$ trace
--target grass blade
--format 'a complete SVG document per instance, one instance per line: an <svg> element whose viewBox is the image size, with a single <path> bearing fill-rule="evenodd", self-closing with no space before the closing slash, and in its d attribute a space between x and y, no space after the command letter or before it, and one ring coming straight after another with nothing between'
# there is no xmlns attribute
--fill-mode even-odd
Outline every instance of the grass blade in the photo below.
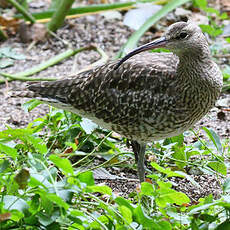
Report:
<svg viewBox="0 0 230 230"><path fill-rule="evenodd" d="M168 13L176 8L181 5L185 3L191 1L189 0L171 0L170 2L163 7L155 14L146 21L141 28L134 32L128 40L127 42L118 53L117 58L124 56L125 54L134 48L139 40L142 36L149 28L163 17L167 15Z"/></svg>

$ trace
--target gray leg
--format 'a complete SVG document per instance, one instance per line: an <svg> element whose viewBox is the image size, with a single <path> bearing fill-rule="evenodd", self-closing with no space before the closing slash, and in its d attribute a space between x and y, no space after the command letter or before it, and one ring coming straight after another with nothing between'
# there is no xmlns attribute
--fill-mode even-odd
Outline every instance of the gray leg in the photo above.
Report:
<svg viewBox="0 0 230 230"><path fill-rule="evenodd" d="M146 145L142 143L139 144L137 141L131 141L131 145L133 149L135 157L135 162L136 160L138 170L138 174L140 182L144 182L145 178L145 170L144 166L145 158L145 153Z"/></svg>

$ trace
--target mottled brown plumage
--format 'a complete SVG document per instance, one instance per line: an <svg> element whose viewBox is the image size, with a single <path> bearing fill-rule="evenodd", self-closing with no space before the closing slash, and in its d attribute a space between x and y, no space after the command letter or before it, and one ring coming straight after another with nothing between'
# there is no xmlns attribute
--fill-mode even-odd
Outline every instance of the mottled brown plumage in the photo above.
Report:
<svg viewBox="0 0 230 230"><path fill-rule="evenodd" d="M222 86L222 76L220 71L216 64L212 61L211 56L207 42L199 27L190 22L179 22L170 26L164 37L156 41L147 44L135 50L119 61L113 61L89 71L81 73L75 77L53 82L32 83L27 89L34 92L34 96L56 107L68 110L88 118L92 120L104 128L111 129L132 140L140 143L140 148L134 146L135 153L142 159L138 163L139 177L142 182L144 179L144 144L147 142L161 139L177 135L188 129L205 115L214 105L220 93ZM162 46L169 49L174 53L145 53L137 54L143 51Z"/></svg>

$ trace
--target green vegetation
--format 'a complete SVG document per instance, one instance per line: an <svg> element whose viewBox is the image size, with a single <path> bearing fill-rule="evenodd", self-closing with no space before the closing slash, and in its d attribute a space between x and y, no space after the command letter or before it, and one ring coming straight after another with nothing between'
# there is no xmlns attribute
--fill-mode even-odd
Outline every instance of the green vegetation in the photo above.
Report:
<svg viewBox="0 0 230 230"><path fill-rule="evenodd" d="M224 228L220 226L230 226L228 220L230 180L228 178L223 185L223 191L219 199L215 200L211 195L200 199L196 205L183 193L173 189L170 177L186 177L194 186L198 186L194 180L184 172L184 168L197 168L211 175L215 174L221 177L226 176L226 165L224 161L230 153L228 147L229 143L220 143L219 137L213 130L204 128L209 141L199 140L192 145L183 145L184 135L182 135L148 146L148 155L156 156L153 161L149 163L151 170L148 177L152 179L153 184L145 182L141 184L140 191L130 193L128 199L114 194L109 186L95 184L92 171L93 168L103 167L108 168L115 167L135 167L125 162L132 162L133 155L117 147L122 145L123 140L115 138L106 130L102 130L83 120L79 116L60 110L52 109L46 117L36 119L24 129L14 129L8 128L0 133L0 150L1 154L0 165L1 204L0 225L1 229L137 229L141 228L148 229L207 229L201 226ZM98 166L94 166L94 160L99 158L102 163ZM36 101L26 104L25 107L31 109ZM192 131L186 134L193 135ZM171 170L176 167L176 171Z"/></svg>
<svg viewBox="0 0 230 230"><path fill-rule="evenodd" d="M202 128L206 138L200 139L198 133L191 130L179 136L153 143L147 147L148 167L148 176L152 183L143 182L141 187L127 194L128 198L115 194L110 187L103 184L98 184L93 175L94 169L103 168L109 171L116 167L128 169L135 173L134 156L125 146L126 140L115 135L111 132L100 128L78 116L61 110L50 108L50 112L45 117L39 118L25 128L15 129L8 127L0 133L0 229L22 229L35 230L52 229L85 230L114 229L118 230L135 229L174 230L203 230L210 229L225 230L230 229L230 179L226 178L229 168L230 140L221 140L214 130L206 128ZM172 177L179 179L184 178L199 189L199 184L186 172L190 170L198 170L209 175L216 175L222 188L218 198L209 195L196 202L192 200L184 193L175 189ZM8 81L17 80L25 81L44 80L56 80L41 78L29 77L81 51L89 49L95 49L103 56L102 52L95 47L85 47L78 49L74 49L67 43L68 49L46 62L20 73L10 74L1 71L0 75ZM177 7L189 1L185 0L173 0L166 3L159 12L152 17L137 31L132 35L116 57L123 55L123 50L133 48L144 33L156 22ZM194 0L193 5L206 13L210 23L201 27L213 40L223 32L222 23L217 23L213 18L218 18L218 22L229 19L227 15L207 6L207 0ZM95 5L73 8L63 14L58 20L63 21L66 15L81 15L109 10L117 10L134 7L137 2L131 2ZM53 14L58 8L60 1L52 1L52 8L44 12L29 14L27 4L19 5L15 0L8 1L21 13L14 17L35 23L40 19L51 19ZM14 59L25 58L21 55L16 54L13 49L5 47L0 49L0 69L5 68L14 64ZM223 69L224 83L224 91L230 90L230 68L227 64ZM24 109L30 111L40 103L36 99L24 104ZM214 56L221 51L224 55L229 53L215 44L211 48ZM185 135L196 139L193 144L184 144ZM61 25L52 20L49 25L53 23L55 32ZM142 4L151 0L142 0ZM226 42L230 42L230 38L226 38ZM0 83L4 83L3 78Z"/></svg>

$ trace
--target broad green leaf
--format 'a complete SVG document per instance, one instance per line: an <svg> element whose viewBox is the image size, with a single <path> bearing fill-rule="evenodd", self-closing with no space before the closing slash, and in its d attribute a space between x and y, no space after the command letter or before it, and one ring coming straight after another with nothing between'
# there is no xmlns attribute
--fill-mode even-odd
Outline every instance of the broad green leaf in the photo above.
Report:
<svg viewBox="0 0 230 230"><path fill-rule="evenodd" d="M227 172L227 168L224 162L214 161L212 161L207 164L210 168L211 168L217 172L222 174L222 175L226 176Z"/></svg>
<svg viewBox="0 0 230 230"><path fill-rule="evenodd" d="M177 145L176 145L172 148L174 149L174 153L171 155L176 159L180 161L175 161L176 165L181 169L183 169L185 167L187 163L186 164L187 160L187 156L185 152L185 148Z"/></svg>
<svg viewBox="0 0 230 230"><path fill-rule="evenodd" d="M71 210L70 214L71 212L71 215L76 216L85 216L84 212L76 209L72 209L74 210Z"/></svg>
<svg viewBox="0 0 230 230"><path fill-rule="evenodd" d="M116 197L114 201L120 206L125 206L131 210L133 213L134 209L133 204L132 205L131 201L124 199L126 198L120 197Z"/></svg>
<svg viewBox="0 0 230 230"><path fill-rule="evenodd" d="M142 182L144 183L141 183L141 194L143 195L150 196L154 196L155 192L154 191L154 185L146 182Z"/></svg>
<svg viewBox="0 0 230 230"><path fill-rule="evenodd" d="M208 215L210 214L203 214L199 215L199 218L204 221L212 223L210 222L213 222L218 219L218 216Z"/></svg>
<svg viewBox="0 0 230 230"><path fill-rule="evenodd" d="M62 207L67 210L69 207L69 206L65 201L55 194L51 194L49 193L46 195L47 199L48 199L53 202L57 204L58 206Z"/></svg>
<svg viewBox="0 0 230 230"><path fill-rule="evenodd" d="M69 15L90 14L91 13L106 11L111 10L116 10L122 9L133 6L134 5L141 2L152 2L152 0L141 0L143 1L138 1L120 2L116 2L112 4L99 4L83 6L75 8L70 9L68 13L68 15ZM50 10L40 12L32 13L32 15L36 20L39 19L50 19L55 11L54 9L50 9ZM20 14L16 15L17 18L22 18L22 15L18 15Z"/></svg>
<svg viewBox="0 0 230 230"><path fill-rule="evenodd" d="M13 221L18 222L24 217L24 214L18 210L14 209L10 211L11 215L10 219Z"/></svg>
<svg viewBox="0 0 230 230"><path fill-rule="evenodd" d="M109 187L105 185L103 186L91 185L93 186L87 186L87 187L86 189L91 192L99 192L97 193L112 195L112 189Z"/></svg>
<svg viewBox="0 0 230 230"><path fill-rule="evenodd" d="M81 173L78 175L78 179L83 183L85 183L89 186L90 186L94 185L94 181L93 174L91 171L86 171L88 172Z"/></svg>
<svg viewBox="0 0 230 230"><path fill-rule="evenodd" d="M167 215L175 220L179 221L180 223L188 225L190 222L189 216L187 216L187 215L177 211L177 210L173 211L167 211Z"/></svg>
<svg viewBox="0 0 230 230"><path fill-rule="evenodd" d="M37 194L30 199L32 199L29 205L30 206L29 208L29 212L33 215L37 213L41 207L40 206L40 196Z"/></svg>
<svg viewBox="0 0 230 230"><path fill-rule="evenodd" d="M158 221L157 223L159 227L155 230L172 230L172 226L171 225L168 221L165 221L161 220L163 221Z"/></svg>
<svg viewBox="0 0 230 230"><path fill-rule="evenodd" d="M133 219L132 218L132 211L128 208L125 206L119 206L118 209L120 212L122 216L126 221L129 225L131 223Z"/></svg>
<svg viewBox="0 0 230 230"><path fill-rule="evenodd" d="M230 178L228 177L225 181L223 185L223 191L225 192L229 192L230 190Z"/></svg>
<svg viewBox="0 0 230 230"><path fill-rule="evenodd" d="M223 151L223 148L221 143L220 138L215 132L213 129L209 128L203 127L203 129L207 134L211 141L212 141L216 148L219 152L220 153L224 152Z"/></svg>
<svg viewBox="0 0 230 230"><path fill-rule="evenodd" d="M6 58L2 59L0 59L0 68L2 69L13 65L14 63L14 61L10 59Z"/></svg>
<svg viewBox="0 0 230 230"><path fill-rule="evenodd" d="M15 209L21 212L25 212L29 207L25 200L23 200L23 199L16 196L9 195L5 195L2 200L3 200L4 208L4 209L9 210L13 210Z"/></svg>
<svg viewBox="0 0 230 230"><path fill-rule="evenodd" d="M43 212L39 212L35 215L37 216L40 223L40 225L45 226L45 227L52 224L53 222L54 224L54 219L52 218L52 214L48 215L46 214L48 213Z"/></svg>
<svg viewBox="0 0 230 230"><path fill-rule="evenodd" d="M90 134L99 126L90 120L85 118L82 118L82 121L80 123L81 127L83 128L86 133L86 134Z"/></svg>
<svg viewBox="0 0 230 230"><path fill-rule="evenodd" d="M210 207L219 204L215 202L213 202L211 203L202 205L198 207L193 208L188 214L191 215L198 213L199 213L204 210L206 210Z"/></svg>
<svg viewBox="0 0 230 230"><path fill-rule="evenodd" d="M223 30L222 32L222 29L212 27L214 26L206 25L200 25L201 28L204 33L208 33L210 36L215 37L221 34L222 34Z"/></svg>
<svg viewBox="0 0 230 230"><path fill-rule="evenodd" d="M46 144L43 143L43 140L37 137L35 137L31 135L27 135L26 137L25 135L26 140L30 142L37 151L42 154L46 154L48 150L47 149Z"/></svg>
<svg viewBox="0 0 230 230"><path fill-rule="evenodd" d="M162 182L163 181L158 181L159 188L157 191L158 195L156 198L156 202L158 206L163 207L163 208L167 206L167 204L174 204L174 203L178 205L186 204L190 202L190 200L187 196L187 195L181 192L178 192L172 189L168 188L168 183Z"/></svg>
<svg viewBox="0 0 230 230"><path fill-rule="evenodd" d="M155 162L151 162L151 166L158 171L167 175L167 177L179 177L184 178L184 176L176 172L174 172L169 168L164 168L160 166Z"/></svg>
<svg viewBox="0 0 230 230"><path fill-rule="evenodd" d="M0 53L7 57L14 59L16 59L21 60L26 58L23 54L17 53L10 47L2 47L4 48L0 48Z"/></svg>
<svg viewBox="0 0 230 230"><path fill-rule="evenodd" d="M224 222L217 226L218 227L214 230L225 230L230 229L230 223L229 219L227 220L224 221Z"/></svg>
<svg viewBox="0 0 230 230"><path fill-rule="evenodd" d="M59 156L53 154L51 155L50 155L49 159L60 169L65 173L68 174L68 173L73 174L74 170L73 172L73 168L72 165L68 159L59 157Z"/></svg>
<svg viewBox="0 0 230 230"><path fill-rule="evenodd" d="M8 168L9 168L10 163L9 162L8 160L3 160L0 164L0 173L2 173Z"/></svg>
<svg viewBox="0 0 230 230"><path fill-rule="evenodd" d="M74 223L67 229L70 230L77 230L75 229L80 230L85 230L85 227L82 225L84 224Z"/></svg>
<svg viewBox="0 0 230 230"><path fill-rule="evenodd" d="M196 6L198 6L200 8L205 8L207 5L207 0L193 0Z"/></svg>
<svg viewBox="0 0 230 230"><path fill-rule="evenodd" d="M102 229L102 225L104 224L108 224L109 222L109 218L107 216L103 215L100 216L96 219L98 220L96 220L91 223L90 224L90 229Z"/></svg>
<svg viewBox="0 0 230 230"><path fill-rule="evenodd" d="M134 211L135 216L138 222L139 223L143 225L143 227L147 228L149 227L151 229L155 229L152 227L156 226L156 225L153 220L153 219L148 216L147 215L147 214L143 212L142 207L139 205Z"/></svg>
<svg viewBox="0 0 230 230"><path fill-rule="evenodd" d="M13 159L17 159L16 158L18 154L16 149L4 144L0 143L0 152L4 153L9 156L13 158Z"/></svg>
<svg viewBox="0 0 230 230"><path fill-rule="evenodd" d="M163 143L165 144L163 145L168 145L172 143L178 143L178 146L183 146L184 139L184 135L182 134L180 134L180 135L168 138L165 139Z"/></svg>

